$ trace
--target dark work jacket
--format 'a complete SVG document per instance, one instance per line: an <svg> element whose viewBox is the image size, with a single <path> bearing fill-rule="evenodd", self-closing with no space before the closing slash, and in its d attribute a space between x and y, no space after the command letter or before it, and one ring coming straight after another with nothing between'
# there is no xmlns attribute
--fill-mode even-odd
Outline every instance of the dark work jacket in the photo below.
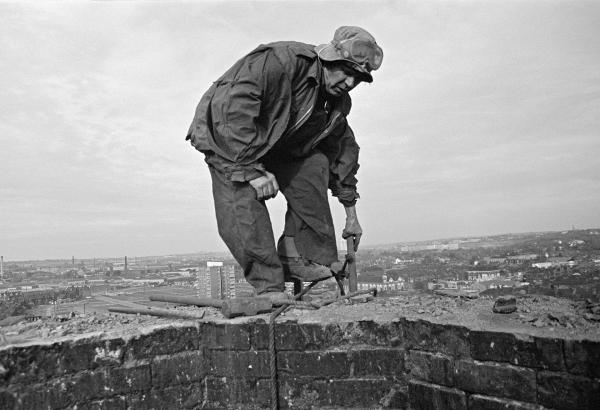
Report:
<svg viewBox="0 0 600 410"><path fill-rule="evenodd" d="M238 61L212 85L200 100L186 138L198 150L207 155L207 162L225 174L231 181L242 182L251 180L265 174L265 169L260 159L282 138L293 138L294 131L298 130L310 116L315 106L319 89L322 85L322 67L312 45L296 42L277 42L260 46ZM318 132L309 140L302 140L303 146L293 150L308 152L319 148L330 158L330 180L329 187L334 195L346 206L353 205L358 197L356 189L359 147L346 119L351 107L351 97L346 93L334 100L326 127Z"/></svg>

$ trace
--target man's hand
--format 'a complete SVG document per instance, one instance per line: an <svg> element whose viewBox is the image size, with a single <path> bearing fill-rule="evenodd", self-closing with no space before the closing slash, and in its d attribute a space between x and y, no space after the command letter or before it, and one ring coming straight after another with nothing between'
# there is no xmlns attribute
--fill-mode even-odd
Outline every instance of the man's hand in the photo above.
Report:
<svg viewBox="0 0 600 410"><path fill-rule="evenodd" d="M272 173L266 172L265 171L265 175L250 181L249 182L256 192L258 200L266 200L275 197L279 191L279 187L275 177Z"/></svg>
<svg viewBox="0 0 600 410"><path fill-rule="evenodd" d="M346 222L345 227L342 233L342 237L345 239L349 237L354 236L354 250L357 252L360 241L362 234L362 229L358 221L355 207L354 206L345 208L346 214Z"/></svg>

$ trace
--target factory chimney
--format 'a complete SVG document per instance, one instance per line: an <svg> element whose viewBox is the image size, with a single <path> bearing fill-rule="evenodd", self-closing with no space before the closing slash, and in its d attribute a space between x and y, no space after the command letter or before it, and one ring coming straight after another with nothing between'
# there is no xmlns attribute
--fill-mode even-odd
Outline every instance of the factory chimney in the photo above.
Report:
<svg viewBox="0 0 600 410"><path fill-rule="evenodd" d="M0 256L0 278L2 279L4 278L3 269L3 256Z"/></svg>
<svg viewBox="0 0 600 410"><path fill-rule="evenodd" d="M126 272L128 271L127 256L125 256L124 263L124 271Z"/></svg>

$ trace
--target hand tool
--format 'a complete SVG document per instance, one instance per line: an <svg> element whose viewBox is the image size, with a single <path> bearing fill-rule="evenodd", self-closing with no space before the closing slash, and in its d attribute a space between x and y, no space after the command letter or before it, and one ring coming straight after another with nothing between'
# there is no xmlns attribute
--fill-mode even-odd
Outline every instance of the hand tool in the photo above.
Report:
<svg viewBox="0 0 600 410"><path fill-rule="evenodd" d="M355 258L355 243L354 238L355 237L351 236L346 239L347 243L347 250L346 259L348 263L348 269L349 273L348 276L349 292L351 293L357 291L357 276Z"/></svg>
<svg viewBox="0 0 600 410"><path fill-rule="evenodd" d="M159 294L150 296L150 301L158 301L193 305L205 307L212 307L219 308L226 318L231 318L239 316L251 316L259 314L271 312L273 308L273 303L270 299L263 297L252 297L225 299L223 300L211 298L187 297L168 295L162 295Z"/></svg>
<svg viewBox="0 0 600 410"><path fill-rule="evenodd" d="M109 312L131 314L140 314L165 317L174 317L188 319L201 319L204 315L204 311L196 312L186 312L167 309L154 308L133 302L102 296L96 296L96 299L101 300L108 303L120 305L125 307L116 307L107 309Z"/></svg>
<svg viewBox="0 0 600 410"><path fill-rule="evenodd" d="M377 294L377 289L375 288L371 288L371 289L353 292L349 293L349 294L338 297L325 300L319 303L317 303L318 307L319 308L339 301L366 294L371 294L374 296L378 295Z"/></svg>
<svg viewBox="0 0 600 410"><path fill-rule="evenodd" d="M202 319L204 315L204 309L198 313L194 312L190 312L178 311L170 309L150 308L122 308L109 308L108 311L113 313L136 314L140 314L163 317L173 317L185 319Z"/></svg>

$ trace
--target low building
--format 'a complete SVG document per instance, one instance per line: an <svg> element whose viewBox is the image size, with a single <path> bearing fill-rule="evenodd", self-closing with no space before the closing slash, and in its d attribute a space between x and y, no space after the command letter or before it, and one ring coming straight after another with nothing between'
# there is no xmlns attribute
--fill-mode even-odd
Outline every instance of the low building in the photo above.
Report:
<svg viewBox="0 0 600 410"><path fill-rule="evenodd" d="M532 267L540 269L545 269L557 267L572 267L577 266L577 262L573 258L565 257L548 257L546 261L542 262L532 263Z"/></svg>
<svg viewBox="0 0 600 410"><path fill-rule="evenodd" d="M573 267L577 265L577 263L573 258L565 257L548 257L547 261L552 263L552 266L559 267L565 266L569 267Z"/></svg>
<svg viewBox="0 0 600 410"><path fill-rule="evenodd" d="M385 274L381 276L369 275L359 275L357 279L357 290L367 290L375 288L379 292L389 292L406 290L407 288L406 283L404 279L400 277L396 280L388 278Z"/></svg>
<svg viewBox="0 0 600 410"><path fill-rule="evenodd" d="M467 277L469 281L474 282L478 282L491 280L496 279L500 277L500 269L494 270L473 270L467 271Z"/></svg>
<svg viewBox="0 0 600 410"><path fill-rule="evenodd" d="M470 288L470 283L466 281L462 280L439 280L434 282L428 282L427 286L428 290L456 290Z"/></svg>
<svg viewBox="0 0 600 410"><path fill-rule="evenodd" d="M506 263L507 259L506 257L484 257L483 259L484 263L488 264L497 265L501 265Z"/></svg>
<svg viewBox="0 0 600 410"><path fill-rule="evenodd" d="M520 255L510 256L506 257L506 262L509 264L519 264L528 263L537 259L538 259L538 255L536 254L522 254Z"/></svg>
<svg viewBox="0 0 600 410"><path fill-rule="evenodd" d="M429 244L423 244L403 245L399 248L403 252L412 252L430 250L459 250L459 245L458 241L453 243L447 243L443 244L439 243Z"/></svg>

